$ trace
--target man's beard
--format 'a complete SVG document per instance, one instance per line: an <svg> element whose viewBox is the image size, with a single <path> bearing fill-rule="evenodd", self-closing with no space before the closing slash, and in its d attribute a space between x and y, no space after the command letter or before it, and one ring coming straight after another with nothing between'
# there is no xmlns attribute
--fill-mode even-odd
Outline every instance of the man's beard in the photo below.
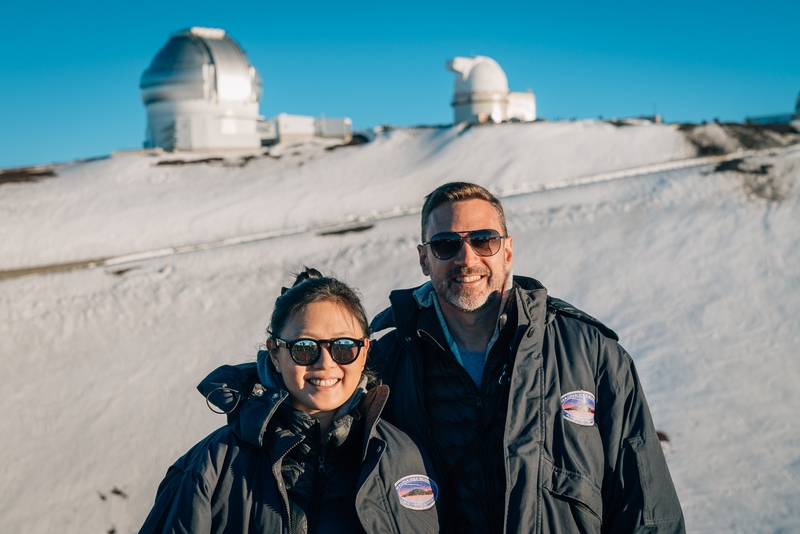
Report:
<svg viewBox="0 0 800 534"><path fill-rule="evenodd" d="M457 309L464 312L475 312L490 306L495 303L501 297L505 280L493 275L488 269L469 269L455 268L450 270L444 278L433 278L432 282L438 297ZM457 292L451 291L449 282L456 276L468 276L471 275L481 275L487 277L485 287L477 288L463 288Z"/></svg>

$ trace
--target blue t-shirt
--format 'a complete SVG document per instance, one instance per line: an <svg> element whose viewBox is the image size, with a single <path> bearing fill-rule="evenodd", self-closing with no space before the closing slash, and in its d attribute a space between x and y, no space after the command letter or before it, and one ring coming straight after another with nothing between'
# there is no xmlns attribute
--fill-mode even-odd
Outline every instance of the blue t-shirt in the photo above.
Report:
<svg viewBox="0 0 800 534"><path fill-rule="evenodd" d="M471 352L459 347L459 351L463 366L468 373L479 388L481 387L482 376L486 361L486 351Z"/></svg>

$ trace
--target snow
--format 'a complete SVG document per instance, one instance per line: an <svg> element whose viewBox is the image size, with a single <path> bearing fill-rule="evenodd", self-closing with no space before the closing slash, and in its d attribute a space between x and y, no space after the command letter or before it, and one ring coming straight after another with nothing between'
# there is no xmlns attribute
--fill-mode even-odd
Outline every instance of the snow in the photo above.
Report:
<svg viewBox="0 0 800 534"><path fill-rule="evenodd" d="M275 146L266 154L220 154L221 162L156 166L163 160L206 158L210 155L134 155L59 166L56 177L38 182L0 185L0 271L217 242L213 247L184 254L145 254L141 260L0 281L0 409L0 449L6 454L0 483L0 513L9 532L136 532L150 508L158 484L170 463L224 420L209 410L193 387L217 365L252 360L261 343L274 300L302 263L335 273L360 289L371 315L384 308L391 289L423 283L415 248L419 240L419 211L424 195L447 180L475 180L502 197L515 247L514 272L539 278L550 292L599 318L616 331L636 362L658 429L669 435L668 459L690 532L788 532L800 529L800 436L794 423L800 400L800 205L800 151L792 147L744 157L743 171L769 166L768 173L717 171L711 159L686 163L696 152L680 131L669 125L616 126L596 121L404 129L382 132L370 144L326 150L333 142L318 140ZM360 223L374 226L358 232L321 236L322 230ZM757 180L768 180L783 200L766 201ZM244 237L243 243L226 246L223 240Z"/></svg>

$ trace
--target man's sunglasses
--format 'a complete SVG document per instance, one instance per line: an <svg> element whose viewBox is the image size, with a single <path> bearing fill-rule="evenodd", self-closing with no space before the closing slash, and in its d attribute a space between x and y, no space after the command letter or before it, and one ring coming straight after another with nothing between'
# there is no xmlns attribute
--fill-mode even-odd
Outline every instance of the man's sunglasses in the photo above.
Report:
<svg viewBox="0 0 800 534"><path fill-rule="evenodd" d="M356 339L343 337L341 338L322 340L317 340L305 338L289 341L274 338L277 345L289 350L292 360L299 365L307 366L315 363L319 359L321 352L321 345L327 344L329 352L335 363L342 365L347 365L352 363L358 358L361 349L365 344L364 339Z"/></svg>
<svg viewBox="0 0 800 534"><path fill-rule="evenodd" d="M500 235L497 231L490 229L482 229L482 230L455 232L444 232L435 234L428 242L423 243L423 245L430 245L431 251L435 257L441 260L448 260L458 254L465 242L469 244L475 253L481 256L486 257L495 255L501 248L501 240L509 236Z"/></svg>

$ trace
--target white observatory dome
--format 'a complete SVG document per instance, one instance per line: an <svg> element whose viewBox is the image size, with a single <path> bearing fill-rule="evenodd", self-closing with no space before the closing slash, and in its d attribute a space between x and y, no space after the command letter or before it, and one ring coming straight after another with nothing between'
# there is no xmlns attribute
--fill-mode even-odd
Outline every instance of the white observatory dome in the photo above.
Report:
<svg viewBox="0 0 800 534"><path fill-rule="evenodd" d="M497 123L510 120L531 121L535 119L535 96L531 93L510 93L506 74L497 62L491 58L483 56L456 57L446 62L446 68L456 74L454 86L454 96L452 104L454 108L455 122L465 122L474 123L493 122Z"/></svg>
<svg viewBox="0 0 800 534"><path fill-rule="evenodd" d="M500 122L506 119L508 84L506 75L498 63L489 57L481 56L468 57L456 57L446 62L446 68L456 74L454 89L454 98L452 104L454 108L456 122Z"/></svg>
<svg viewBox="0 0 800 534"><path fill-rule="evenodd" d="M455 86L455 94L484 93L508 93L508 83L507 78L503 70L495 60L484 56L475 56L471 58L459 57L454 58L448 62L447 69L456 73Z"/></svg>
<svg viewBox="0 0 800 534"><path fill-rule="evenodd" d="M256 124L259 119L258 104L262 94L261 78L236 42L220 29L195 27L174 34L159 52L141 78L141 96L148 112L147 147L161 147L167 150L202 150L255 148L260 146L260 138L256 130Z"/></svg>

